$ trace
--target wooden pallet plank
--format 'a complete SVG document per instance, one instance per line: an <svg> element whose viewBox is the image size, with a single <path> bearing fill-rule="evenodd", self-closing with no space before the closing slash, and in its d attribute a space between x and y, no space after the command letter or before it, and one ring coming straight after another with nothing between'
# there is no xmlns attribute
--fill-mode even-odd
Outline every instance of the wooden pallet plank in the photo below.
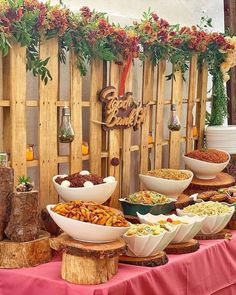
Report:
<svg viewBox="0 0 236 295"><path fill-rule="evenodd" d="M43 41L40 45L40 58L43 60L50 56L47 66L54 80L50 81L45 85L43 81L39 80L39 175L40 197L40 206L43 207L50 203L55 203L58 201L58 197L52 182L52 177L58 173L58 166L57 162L58 150L57 131L58 127L57 122L57 108L56 103L58 99L58 76L59 72L58 61L58 39L54 38Z"/></svg>
<svg viewBox="0 0 236 295"><path fill-rule="evenodd" d="M26 175L27 171L26 166L26 103L25 105L26 97L26 72L25 68L26 58L26 49L18 44L12 44L12 46L7 57L4 58L4 84L3 95L10 100L10 108L4 109L4 129L3 133L4 139L4 149L11 154L11 165L15 171L14 175L15 177L14 181L17 182L17 178L22 175Z"/></svg>
<svg viewBox="0 0 236 295"><path fill-rule="evenodd" d="M181 71L174 71L174 77L173 79L172 77L172 95L171 102L175 104L176 104L177 112L178 116L181 121L182 107L183 86L183 80ZM178 169L179 168L180 160L180 137L181 139L180 131L171 131L170 133L169 148L169 167L172 168ZM173 70L174 70L174 66L173 65Z"/></svg>
<svg viewBox="0 0 236 295"><path fill-rule="evenodd" d="M197 82L197 76L198 72L197 65L197 54L194 54L191 59L190 64L189 74L188 91L188 98L187 113L186 134L186 154L194 149L194 143L192 130L193 126L193 110L195 103L196 92Z"/></svg>
<svg viewBox="0 0 236 295"><path fill-rule="evenodd" d="M154 165L154 169L158 169L162 167L162 151L163 131L163 123L164 117L163 119L164 103L164 89L165 81L166 61L164 60L160 60L159 63L157 71L157 93L156 112L155 133L155 138Z"/></svg>
<svg viewBox="0 0 236 295"><path fill-rule="evenodd" d="M205 125L206 109L207 93L208 73L208 69L207 64L205 61L199 71L198 79L197 92L197 96L200 100L200 102L197 106L196 113L196 125L198 130L199 138L198 136L197 147L198 149L202 148L204 143L204 135Z"/></svg>
<svg viewBox="0 0 236 295"><path fill-rule="evenodd" d="M90 141L89 139L90 157L90 164L89 162L91 172L96 174L101 175L101 159L100 154L101 156L102 142L102 126L92 121L102 121L102 105L98 98L98 93L102 90L103 84L103 62L97 59L93 59L91 63L91 74L90 97L90 131L89 135Z"/></svg>
<svg viewBox="0 0 236 295"><path fill-rule="evenodd" d="M131 145L131 140L132 128L128 128L123 130L122 139L122 185L121 190L122 196L126 196L130 193L131 173L130 174L131 168L131 149L130 151ZM132 75L133 67L131 66L126 82L126 91L128 91L132 92Z"/></svg>
<svg viewBox="0 0 236 295"><path fill-rule="evenodd" d="M2 54L0 51L0 106L2 106L1 103L2 103L3 95L3 61ZM4 148L3 139L3 108L0 108L0 151L2 151L4 150L3 146Z"/></svg>
<svg viewBox="0 0 236 295"><path fill-rule="evenodd" d="M111 164L111 159L115 157L116 158L120 159L121 136L121 131L119 129L109 130L109 134L108 143L109 147L108 168L108 174L114 176L118 182L116 189L111 198L110 206L116 208L120 208L119 200L118 199L120 195L121 186L120 175L121 164L115 167L114 168ZM110 72L109 83L111 86L115 86L117 90L117 95L118 93L119 84L120 78L120 67L116 64L113 61L110 66Z"/></svg>
<svg viewBox="0 0 236 295"><path fill-rule="evenodd" d="M74 141L70 145L70 174L75 173L82 170L82 135L83 137L82 130L83 132L82 123L82 104L81 106L82 98L82 78L76 62L76 56L74 52L70 52L70 95L71 117L71 123L75 133Z"/></svg>
<svg viewBox="0 0 236 295"><path fill-rule="evenodd" d="M148 161L149 157L148 150L148 139L150 124L150 111L148 111L144 122L141 128L141 138L140 159L140 173L146 173L148 170ZM144 62L143 73L143 83L142 96L142 100L143 104L146 104L153 100L153 83L154 71L153 66L150 59L146 59Z"/></svg>

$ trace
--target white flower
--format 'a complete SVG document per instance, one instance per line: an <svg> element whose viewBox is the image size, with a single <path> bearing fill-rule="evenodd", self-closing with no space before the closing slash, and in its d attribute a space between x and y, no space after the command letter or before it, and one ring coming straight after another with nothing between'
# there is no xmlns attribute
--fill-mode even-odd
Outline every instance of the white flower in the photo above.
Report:
<svg viewBox="0 0 236 295"><path fill-rule="evenodd" d="M111 176L109 176L105 178L104 177L103 182L108 183L115 182L115 177Z"/></svg>
<svg viewBox="0 0 236 295"><path fill-rule="evenodd" d="M78 174L83 175L89 175L90 173L90 172L86 170L83 170Z"/></svg>
<svg viewBox="0 0 236 295"><path fill-rule="evenodd" d="M71 181L66 180L62 181L61 186L66 187L70 187L71 183L69 182Z"/></svg>
<svg viewBox="0 0 236 295"><path fill-rule="evenodd" d="M85 181L87 182L84 182L83 186L84 184L84 187L91 187L95 185L90 181Z"/></svg>

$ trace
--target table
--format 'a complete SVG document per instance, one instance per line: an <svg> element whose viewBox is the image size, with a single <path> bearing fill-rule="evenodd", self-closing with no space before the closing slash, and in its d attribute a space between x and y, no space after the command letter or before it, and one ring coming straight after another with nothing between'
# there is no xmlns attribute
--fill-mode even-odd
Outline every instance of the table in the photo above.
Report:
<svg viewBox="0 0 236 295"><path fill-rule="evenodd" d="M118 274L105 284L99 285L87 286L70 284L60 279L60 262L57 257L51 262L34 268L5 270L0 269L0 295L84 295L138 295L142 294L155 295L208 295L212 294L217 295L231 295L236 294L236 231L233 231L233 236L232 240L200 241L200 249L195 253L180 255L168 255L169 261L167 265L151 268L120 264Z"/></svg>

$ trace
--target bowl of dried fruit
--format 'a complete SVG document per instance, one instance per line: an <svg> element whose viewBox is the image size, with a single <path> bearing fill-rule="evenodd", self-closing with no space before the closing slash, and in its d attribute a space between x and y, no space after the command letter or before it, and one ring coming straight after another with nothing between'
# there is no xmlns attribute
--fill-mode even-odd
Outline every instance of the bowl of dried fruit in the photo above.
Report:
<svg viewBox="0 0 236 295"><path fill-rule="evenodd" d="M167 214L171 212L174 208L175 199L169 198L162 194L151 191L140 191L132 194L124 198L120 198L119 200L122 206L125 215L127 215L136 216L137 212L141 213L142 214L150 213L154 215L161 214Z"/></svg>
<svg viewBox="0 0 236 295"><path fill-rule="evenodd" d="M114 177L110 176L105 178L103 178L95 174L90 173L89 171L83 170L83 171L70 175L57 175L53 177L53 183L56 190L59 195L65 202L77 200L88 201L93 201L101 204L107 201L112 194L115 190L117 183Z"/></svg>
<svg viewBox="0 0 236 295"><path fill-rule="evenodd" d="M204 222L204 217L196 216L188 217L190 216L181 216L181 217L174 214L170 215L162 215L162 214L157 216L150 214L143 215L139 214L137 214L140 222L143 223L152 224L156 224L173 226L177 227L177 230L175 235L171 242L172 243L183 243L187 242L193 238L200 230L202 226L203 220Z"/></svg>
<svg viewBox="0 0 236 295"><path fill-rule="evenodd" d="M47 209L50 215L55 222L63 231L76 240L95 243L99 243L110 242L115 240L119 238L128 230L130 225L123 215L118 210L114 210L110 207L104 206L94 202L73 201L66 203L61 203L54 205L48 205Z"/></svg>
<svg viewBox="0 0 236 295"><path fill-rule="evenodd" d="M203 149L199 150L195 150L183 156L183 159L188 168L193 171L194 174L197 178L202 179L214 179L218 173L219 173L226 167L230 160L230 156L227 152L219 150L213 149Z"/></svg>
<svg viewBox="0 0 236 295"><path fill-rule="evenodd" d="M187 188L191 182L193 177L193 173L192 172L188 170L166 169L155 169L157 170L153 170L146 172L148 173L144 175L142 174L139 175L141 181L148 190L156 191L157 192L165 195L168 197L175 198L175 199Z"/></svg>

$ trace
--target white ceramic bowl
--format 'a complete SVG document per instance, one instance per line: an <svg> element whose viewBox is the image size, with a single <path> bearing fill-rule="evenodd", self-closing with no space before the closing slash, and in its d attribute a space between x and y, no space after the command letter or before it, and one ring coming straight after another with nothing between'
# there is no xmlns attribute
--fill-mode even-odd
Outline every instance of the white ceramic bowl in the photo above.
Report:
<svg viewBox="0 0 236 295"><path fill-rule="evenodd" d="M80 221L65 217L56 213L51 210L55 205L47 205L47 209L50 215L55 222L63 231L76 240L95 243L99 243L110 242L115 240L121 237L130 227L116 227L99 225Z"/></svg>
<svg viewBox="0 0 236 295"><path fill-rule="evenodd" d="M139 235L128 236L124 233L123 238L127 244L128 248L127 256L131 256L146 257L155 255L156 254L166 248L169 243L171 242L174 237L178 227L174 227L172 231L167 231L158 235L153 235L137 236Z"/></svg>
<svg viewBox="0 0 236 295"><path fill-rule="evenodd" d="M62 177L66 175L57 175L53 177L53 183L56 190L59 195L63 200L67 202L76 200L87 201L93 201L102 204L107 201L112 194L114 192L117 185L117 181L106 183L95 185L91 187L77 187L79 188L64 187L57 183L56 183L55 179L58 177Z"/></svg>
<svg viewBox="0 0 236 295"><path fill-rule="evenodd" d="M229 162L230 158L230 156L227 152L223 151L228 155L228 161L224 163L211 163L195 159L185 156L183 156L183 159L187 167L191 170L192 170L195 176L200 179L214 179L218 173L219 173L226 167Z"/></svg>
<svg viewBox="0 0 236 295"><path fill-rule="evenodd" d="M235 207L228 207L230 208L230 212L225 214L220 215L204 216L202 217L205 217L203 221L200 233L205 234L214 234L219 232L223 229L224 229L230 220L235 210ZM176 209L177 214L180 216L196 216L196 215L189 213L185 213L181 210L180 209Z"/></svg>
<svg viewBox="0 0 236 295"><path fill-rule="evenodd" d="M176 198L188 187L191 182L193 177L193 173L191 171L187 170L181 170L179 171L187 172L191 175L189 179L183 180L170 180L162 178L140 174L139 177L141 181L145 186L147 190L152 190L165 195L172 198Z"/></svg>
<svg viewBox="0 0 236 295"><path fill-rule="evenodd" d="M192 239L200 230L204 221L205 217L195 216L191 217L187 216L178 216L174 214L170 215L158 215L156 216L149 213L145 215L140 215L142 214L137 213L138 218L141 223L149 223L147 222L155 223L161 220L167 220L165 219L170 218L173 220L178 220L188 223L186 224L182 224L176 225L177 229L176 233L174 237L171 242L172 243L183 243L188 241Z"/></svg>

